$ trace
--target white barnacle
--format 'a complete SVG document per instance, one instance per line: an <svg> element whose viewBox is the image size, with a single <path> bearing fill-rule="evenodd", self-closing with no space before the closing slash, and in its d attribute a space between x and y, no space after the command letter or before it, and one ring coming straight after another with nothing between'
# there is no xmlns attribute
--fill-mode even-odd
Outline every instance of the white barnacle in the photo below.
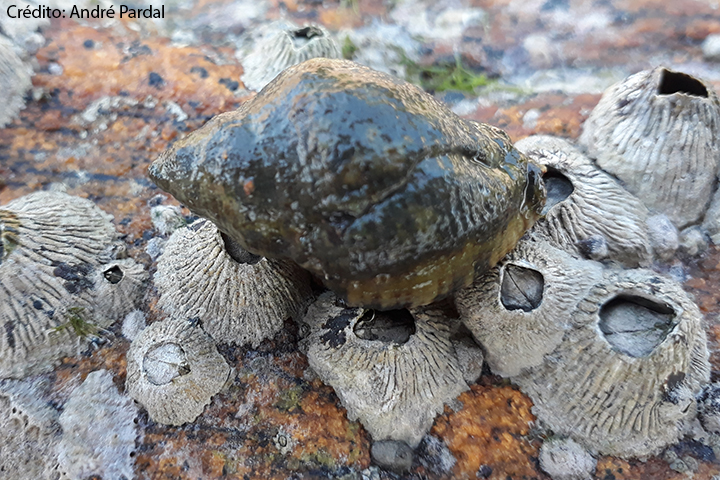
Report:
<svg viewBox="0 0 720 480"><path fill-rule="evenodd" d="M340 50L326 29L319 25L313 24L301 27L286 21L279 21L257 30L253 33L258 36L252 49L247 56L241 59L245 73L240 77L247 88L258 91L263 88L281 72L287 68L313 58L321 57L330 58L341 58Z"/></svg>
<svg viewBox="0 0 720 480"><path fill-rule="evenodd" d="M142 283L146 273L131 260L114 261L117 234L109 216L88 200L56 192L38 192L15 200L0 209L0 324L5 329L0 337L0 377L22 377L51 369L62 357L75 355L84 344L82 337L107 326L124 315L125 306L137 304L141 284L127 290L111 285L101 276L114 265L124 265Z"/></svg>
<svg viewBox="0 0 720 480"><path fill-rule="evenodd" d="M623 457L645 456L654 454L678 439L682 433L679 423L695 415L695 395L709 378L708 353L701 315L697 307L679 285L649 270L609 270L578 303L571 315L573 326L566 334L561 343L540 365L527 369L512 379L534 402L533 413L557 434L570 437L592 452Z"/></svg>
<svg viewBox="0 0 720 480"><path fill-rule="evenodd" d="M647 265L651 259L651 247L647 232L648 209L635 197L626 191L609 175L595 167L591 161L566 141L559 138L537 135L518 141L516 147L536 162L545 166L548 170L543 176L547 190L547 200L543 212L545 217L536 223L533 232L540 234L565 250L583 254L598 237L607 245L607 257L626 266Z"/></svg>
<svg viewBox="0 0 720 480"><path fill-rule="evenodd" d="M596 262L578 259L546 242L523 239L518 245L498 266L476 279L471 286L459 292L455 300L461 319L485 350L485 359L494 373L506 377L513 377L528 368L542 364L544 356L552 352L561 343L566 331L571 325L571 314L578 302L602 276L602 266Z"/></svg>
<svg viewBox="0 0 720 480"><path fill-rule="evenodd" d="M133 341L127 355L127 374L126 387L130 395L146 408L151 419L156 422L171 425L181 425L195 420L210 402L212 397L220 391L229 376L230 368L217 350L214 342L202 329L196 321L181 319L170 319L154 323L141 332Z"/></svg>
<svg viewBox="0 0 720 480"><path fill-rule="evenodd" d="M612 174L651 209L666 214L680 229L702 219L711 199L720 162L720 152L717 141L720 131L720 101L712 87L701 79L662 67L641 71L610 87L605 93L585 123L580 140L601 168Z"/></svg>
<svg viewBox="0 0 720 480"><path fill-rule="evenodd" d="M292 317L301 311L311 296L310 275L292 262L265 258L249 253L218 230L212 222L203 219L176 231L167 243L164 253L159 259L155 282L161 295L158 305L172 315L188 318L197 318L202 321L204 329L218 342L238 344L250 343L255 348L263 339L272 337L282 328L285 320Z"/></svg>
<svg viewBox="0 0 720 480"><path fill-rule="evenodd" d="M443 411L444 405L468 389L451 340L452 330L451 322L440 312L420 309L380 311L346 307L329 291L311 305L303 321L310 326L310 334L304 341L310 366L324 382L332 386L346 409L350 420L359 419L372 436L374 441L393 440L405 442L412 448L416 447L432 425L435 416Z"/></svg>
<svg viewBox="0 0 720 480"><path fill-rule="evenodd" d="M2 108L0 111L0 127L3 127L13 120L25 106L24 98L25 92L32 87L31 78L32 69L22 61L18 55L14 51L12 42L4 36L0 35L0 93L0 100L2 100ZM12 22L15 23L24 23L22 22Z"/></svg>

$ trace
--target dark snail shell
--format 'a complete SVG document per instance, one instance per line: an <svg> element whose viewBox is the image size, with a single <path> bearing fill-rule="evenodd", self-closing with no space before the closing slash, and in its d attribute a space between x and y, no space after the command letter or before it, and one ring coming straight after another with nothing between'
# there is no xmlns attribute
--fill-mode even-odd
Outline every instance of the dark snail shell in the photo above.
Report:
<svg viewBox="0 0 720 480"><path fill-rule="evenodd" d="M162 154L149 169L152 180L185 204L196 214L208 218L249 252L272 258L288 258L319 276L326 285L352 304L384 309L427 304L471 283L475 273L485 271L504 256L536 219L544 201L544 190L539 179L539 170L513 147L508 136L497 128L459 118L438 101L411 84L348 61L315 58L286 70L237 111L221 114Z"/></svg>

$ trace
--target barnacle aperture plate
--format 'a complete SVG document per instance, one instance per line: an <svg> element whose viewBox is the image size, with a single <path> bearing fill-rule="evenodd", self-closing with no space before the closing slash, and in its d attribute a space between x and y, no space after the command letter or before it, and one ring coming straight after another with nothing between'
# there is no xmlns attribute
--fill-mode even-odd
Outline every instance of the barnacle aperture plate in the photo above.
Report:
<svg viewBox="0 0 720 480"><path fill-rule="evenodd" d="M129 394L146 408L151 419L156 422L169 425L181 425L195 420L202 412L213 396L219 392L225 383L230 372L230 368L219 353L211 337L203 331L198 322L180 318L176 318L154 323L141 332L132 343L127 355L127 374L126 387Z"/></svg>
<svg viewBox="0 0 720 480"><path fill-rule="evenodd" d="M196 213L209 219L249 251L262 256L289 258L319 276L325 284L352 304L386 309L427 304L471 282L475 272L485 271L504 256L536 219L545 197L537 170L512 145L508 136L497 128L459 118L441 103L411 84L348 61L315 58L288 69L237 111L221 114L167 150L150 166L150 178Z"/></svg>
<svg viewBox="0 0 720 480"><path fill-rule="evenodd" d="M82 344L79 337L108 326L134 308L148 274L130 259L114 260L117 235L109 216L88 200L56 192L38 192L15 200L0 209L0 325L4 328L0 340L0 377L21 377L50 369L62 357L76 354Z"/></svg>
<svg viewBox="0 0 720 480"><path fill-rule="evenodd" d="M569 436L593 452L624 457L644 456L654 454L681 437L680 422L694 417L696 394L709 377L708 353L701 315L697 307L679 285L649 270L638 269L621 271L609 270L579 303L572 316L574 326L566 334L562 342L552 353L547 355L543 364L526 370L512 379L534 402L534 413L557 434Z"/></svg>
<svg viewBox="0 0 720 480"><path fill-rule="evenodd" d="M513 251L497 266L475 280L471 286L460 291L456 296L456 302L460 317L478 342L485 346L485 358L493 373L506 377L516 376L524 369L542 364L545 355L552 352L561 342L566 331L571 325L571 314L579 301L602 276L602 267L599 263L578 259L544 241L534 241L523 239Z"/></svg>
<svg viewBox="0 0 720 480"><path fill-rule="evenodd" d="M543 177L548 192L547 199L543 212L545 216L534 226L533 231L545 237L564 250L579 254L585 253L593 240L599 237L607 244L608 258L629 267L646 266L652 259L650 242L647 232L648 210L639 199L626 191L609 175L597 168L590 160L565 140L547 135L535 135L517 142L516 146L531 159L547 169Z"/></svg>
<svg viewBox="0 0 720 480"><path fill-rule="evenodd" d="M588 150L589 155L597 160L599 166L619 179L629 191L636 195L650 208L666 214L680 228L693 224L702 218L714 191L720 156L717 139L720 134L720 100L710 84L684 73L660 67L635 74L608 89L583 126L583 132L579 140Z"/></svg>
<svg viewBox="0 0 720 480"><path fill-rule="evenodd" d="M328 291L311 305L304 319L310 327L310 334L304 341L310 366L322 380L332 386L346 409L349 420L359 419L375 440L402 440L414 448L431 427L435 416L443 411L444 404L451 401L468 388L451 341L452 325L440 312L417 309L382 312L346 306Z"/></svg>
<svg viewBox="0 0 720 480"><path fill-rule="evenodd" d="M256 348L262 340L271 337L281 329L285 320L299 313L312 295L309 274L292 262L286 260L270 259L250 254L222 234L212 222L202 219L189 226L176 231L168 241L163 254L159 259L155 282L160 294L159 306L172 315L188 318L197 318L202 321L204 330L219 342L238 344L249 343Z"/></svg>

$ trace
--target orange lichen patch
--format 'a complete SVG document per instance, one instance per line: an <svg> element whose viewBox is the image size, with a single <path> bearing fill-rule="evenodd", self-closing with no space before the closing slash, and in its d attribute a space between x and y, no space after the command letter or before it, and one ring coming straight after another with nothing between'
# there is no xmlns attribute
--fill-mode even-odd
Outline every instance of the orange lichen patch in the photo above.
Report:
<svg viewBox="0 0 720 480"><path fill-rule="evenodd" d="M509 386L494 387L490 386L473 385L470 391L462 394L458 399L464 405L460 411L452 412L446 408L446 412L437 419L431 433L443 439L457 461L453 471L453 478L476 478L476 473L483 464L490 467L493 472L489 478L528 478L540 476L532 459L538 456L539 443L523 438L530 432L530 425L535 419L531 412L532 402L519 391Z"/></svg>
<svg viewBox="0 0 720 480"><path fill-rule="evenodd" d="M547 134L564 137L576 138L580 135L582 124L598 101L601 95L589 94L582 94L571 97L562 94L550 93L542 93L534 96L521 103L505 107L480 107L466 118L497 125L507 131L513 140L517 140L533 134ZM538 114L535 121L531 123L525 121L527 113L532 110L536 110Z"/></svg>
<svg viewBox="0 0 720 480"><path fill-rule="evenodd" d="M598 461L594 478L600 480L680 480L689 478L687 473L680 473L670 469L668 463L658 458L652 458L645 462L638 460L625 461L614 457L600 457ZM716 465L701 463L698 470L691 478L698 479L711 479L714 474L717 474L720 468Z"/></svg>
<svg viewBox="0 0 720 480"><path fill-rule="evenodd" d="M176 47L171 45L169 39L158 37L141 38L129 31L124 36L117 36L111 30L81 26L70 20L54 22L48 36L53 39L37 53L41 66L53 61L63 68L63 75L37 74L33 83L50 91L58 89L69 94L61 98L63 104L79 109L84 108L91 101L104 96L124 95L139 99L143 99L150 95L162 100L181 100L184 104L193 103L195 109L205 116L233 108L237 103L233 89L237 89L242 70L241 66L233 63L218 65L209 58L207 51L192 47ZM234 51L218 49L215 53L218 57L234 59Z"/></svg>

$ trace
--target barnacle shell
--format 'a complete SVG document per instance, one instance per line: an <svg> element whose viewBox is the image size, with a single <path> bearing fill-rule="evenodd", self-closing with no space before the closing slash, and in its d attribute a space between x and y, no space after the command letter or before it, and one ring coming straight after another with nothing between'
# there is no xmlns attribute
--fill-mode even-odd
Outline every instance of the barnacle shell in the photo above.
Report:
<svg viewBox="0 0 720 480"><path fill-rule="evenodd" d="M552 438L543 442L538 458L542 470L549 475L554 480L587 480L591 478L596 469L597 461L581 446L571 439Z"/></svg>
<svg viewBox="0 0 720 480"><path fill-rule="evenodd" d="M281 329L286 319L294 316L303 308L312 294L309 274L291 262L259 257L243 252L228 252L225 241L215 225L206 220L200 220L187 227L176 231L167 243L164 254L160 257L155 282L161 295L158 305L170 314L187 318L199 318L203 323L204 330L219 342L243 344L250 342L254 348L264 339L272 337Z"/></svg>
<svg viewBox="0 0 720 480"><path fill-rule="evenodd" d="M569 436L592 451L622 457L643 456L653 454L680 437L679 421L691 418L695 412L694 395L709 378L708 350L700 312L680 286L648 270L606 271L605 275L579 303L572 316L575 327L567 332L563 341L546 359L543 364L526 370L512 379L534 402L534 413L557 434Z"/></svg>
<svg viewBox="0 0 720 480"><path fill-rule="evenodd" d="M312 331L304 341L310 366L322 380L332 386L346 409L350 420L359 419L375 440L402 440L414 448L432 425L435 416L443 411L443 406L468 388L451 342L452 329L448 320L440 312L415 309L385 312L345 307L333 294L327 292L311 305L304 319ZM386 325L373 324L375 316ZM411 324L402 323L411 318Z"/></svg>
<svg viewBox="0 0 720 480"><path fill-rule="evenodd" d="M132 343L127 355L127 374L126 387L129 394L146 408L152 420L156 422L171 425L181 425L195 420L202 412L213 396L219 392L226 381L231 370L217 350L214 342L195 321L182 319L171 319L154 323L141 332Z"/></svg>
<svg viewBox="0 0 720 480"><path fill-rule="evenodd" d="M581 253L583 244L596 236L604 237L610 258L628 266L647 265L651 259L650 241L647 234L647 224L648 210L638 199L626 191L611 177L594 166L591 161L566 141L559 138L537 135L518 141L516 147L536 162L548 168L543 176L548 193L544 211L545 216L532 230L547 237L560 247L569 251Z"/></svg>
<svg viewBox="0 0 720 480"><path fill-rule="evenodd" d="M315 58L286 70L257 95L234 112L221 114L162 154L149 168L151 178L196 213L211 220L249 252L272 258L287 257L319 276L326 285L352 304L386 309L427 304L471 282L476 272L485 271L507 253L536 218L544 198L538 168L529 164L500 129L459 118L438 101L411 84L348 61Z"/></svg>
<svg viewBox="0 0 720 480"><path fill-rule="evenodd" d="M25 92L32 86L31 79L31 70L29 66L25 65L15 52L13 48L12 42L0 34L0 93L0 101L2 101L2 109L0 109L0 127L3 127L13 120L21 110L25 107L24 98Z"/></svg>
<svg viewBox="0 0 720 480"><path fill-rule="evenodd" d="M247 88L258 91L263 88L280 73L287 68L313 58L321 57L332 58L341 58L341 51L326 29L319 25L313 24L301 27L286 21L279 21L258 29L253 34L261 36L256 41L252 50L242 61L244 73L241 79Z"/></svg>
<svg viewBox="0 0 720 480"><path fill-rule="evenodd" d="M117 236L109 217L90 201L62 193L40 192L17 199L0 209L0 323L4 326L5 334L0 336L0 377L20 377L50 369L61 357L75 354L83 343L69 326L70 318L77 317L100 327L105 327L122 316L126 306L132 306L136 299L126 296L137 293L137 288L126 291L119 285L105 285L97 279L111 264ZM139 270L130 259L115 263L130 266L133 271ZM141 279L146 275L138 271L135 276ZM112 311L119 305L123 305L120 311Z"/></svg>
<svg viewBox="0 0 720 480"><path fill-rule="evenodd" d="M473 284L456 295L456 303L461 319L485 349L485 359L493 372L502 376L511 377L519 374L522 370L542 363L545 355L552 352L561 342L566 331L572 323L570 317L578 302L602 276L602 268L599 263L577 259L543 241L532 241L524 239L499 265L477 279Z"/></svg>
<svg viewBox="0 0 720 480"><path fill-rule="evenodd" d="M58 448L59 469L71 479L84 479L93 476L110 479L134 478L134 460L131 455L134 451L138 428L134 421L137 414L137 408L131 398L119 392L113 381L112 374L107 370L90 372L84 382L73 391L59 418L59 422L63 429L63 436Z"/></svg>
<svg viewBox="0 0 720 480"><path fill-rule="evenodd" d="M720 134L720 101L710 85L689 75L659 67L635 74L608 89L585 123L580 141L588 150L590 156L596 159L599 166L619 179L630 192L638 196L649 208L665 213L680 228L700 220L711 199L720 160L720 151L716 140Z"/></svg>
<svg viewBox="0 0 720 480"><path fill-rule="evenodd" d="M111 260L95 270L94 275L94 293L95 319L104 318L101 322L108 325L122 319L129 313L137 308L142 300L148 278L148 274L142 265L131 259Z"/></svg>

